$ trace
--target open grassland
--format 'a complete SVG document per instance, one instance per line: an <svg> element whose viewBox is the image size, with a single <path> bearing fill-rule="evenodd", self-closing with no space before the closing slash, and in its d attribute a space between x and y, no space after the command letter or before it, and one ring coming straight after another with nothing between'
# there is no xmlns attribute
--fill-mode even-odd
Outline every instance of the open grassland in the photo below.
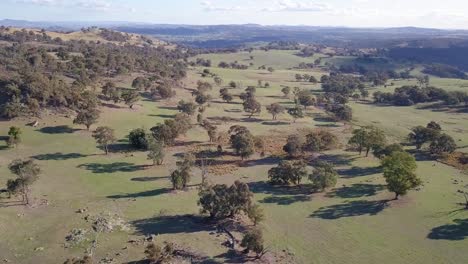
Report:
<svg viewBox="0 0 468 264"><path fill-rule="evenodd" d="M176 155L184 152L198 144L209 140L203 128L195 127L179 140L180 144L169 149L163 166L151 168L144 152L127 152L126 136L132 129L142 127L148 129L177 113L175 107L179 99L191 99L190 90L177 89L178 96L168 101L155 102L144 99L133 110L122 105L104 104L99 124L113 127L120 141L112 147L112 154L106 157L96 146L91 134L64 117L44 116L38 128L24 126L30 120L0 121L0 135L5 135L11 125L20 126L24 131L22 144L16 149L7 149L5 145L0 145L0 187L12 176L7 167L11 159L32 157L44 168L40 180L32 187L35 208L13 206L0 208L0 256L15 263L62 263L67 256L82 254L87 243L68 249L63 247L66 235L74 228L91 228L83 217L104 212L119 215L129 223L129 230L100 235L97 259L110 256L120 263L139 260L143 257L143 246L126 243L147 234L159 234L162 240L172 241L191 248L221 263L229 261L226 247L221 246L225 239L214 234L215 229L202 225L185 214L198 214L196 186L185 192L172 192L168 176L175 167ZM272 251L286 251L293 255L296 263L465 263L468 258L468 212L458 205L464 198L456 192L468 183L468 176L453 168L418 156L418 176L422 178L424 186L398 201L385 205L384 201L394 197L385 188L378 159L359 157L356 153L341 151L324 152L320 158L335 163L340 175L336 188L320 194L311 194L308 188L274 188L267 184L267 171L279 161L273 157L254 157L240 167L223 175L209 174L209 180L214 183L231 183L237 179L249 183L257 201L265 209L266 219L262 224L268 248ZM402 141L411 127L433 121L440 122L446 132L455 138L459 147L466 152L468 143L468 114L411 107L382 107L363 102L351 102L355 118L354 125L372 124L384 129L392 141ZM281 95L281 85L296 86L317 91L321 86L293 81L296 71L286 70L305 60L293 55L294 51L253 51L255 70L209 69L224 79L225 84L232 80L247 85L256 85L258 80L269 81L271 88L257 88L257 97L263 105L278 102L287 106L293 103ZM307 117L293 124L287 115L280 116L274 123L265 109L252 121L247 118L238 99L230 104L222 103L218 95L219 87L212 90L213 99L205 114L206 119L227 116L236 121L229 123L220 123L219 130L224 131L234 124L244 124L256 135L279 139L302 128L319 128L328 127L337 133L344 143L349 136L350 126L330 121L320 109L309 109ZM250 57L249 53L204 55L216 64L220 60L241 62ZM431 84L447 89L466 89L463 81L432 78ZM194 88L203 68L193 68L184 84L186 88ZM134 75L116 81L120 87L129 87ZM261 65L273 66L277 70L273 73L256 70ZM191 184L200 184L200 174L197 170ZM307 72L319 78L324 72ZM83 214L76 213L81 207L89 210ZM242 89L231 89L232 94L239 94ZM396 80L394 88L404 84ZM393 89L393 87L372 89Z"/></svg>

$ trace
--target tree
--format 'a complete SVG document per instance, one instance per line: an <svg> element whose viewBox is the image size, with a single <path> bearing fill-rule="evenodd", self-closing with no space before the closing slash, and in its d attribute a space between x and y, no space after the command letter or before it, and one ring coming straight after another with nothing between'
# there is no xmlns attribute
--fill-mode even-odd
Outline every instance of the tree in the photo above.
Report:
<svg viewBox="0 0 468 264"><path fill-rule="evenodd" d="M108 149L108 145L115 142L116 140L114 133L114 130L108 127L102 126L100 127L99 127L94 131L92 136L94 137L98 145L102 146L104 148L106 156L109 152Z"/></svg>
<svg viewBox="0 0 468 264"><path fill-rule="evenodd" d="M444 153L452 153L456 150L457 146L455 141L451 136L444 133L444 134L439 135L437 138L432 141L429 147L429 150L431 154L436 155L440 155Z"/></svg>
<svg viewBox="0 0 468 264"><path fill-rule="evenodd" d="M120 99L120 94L119 90L113 82L107 82L102 88L102 94L107 97L108 100L113 100L114 102L117 101L116 104Z"/></svg>
<svg viewBox="0 0 468 264"><path fill-rule="evenodd" d="M364 128L359 128L361 129L354 129L352 133L353 135L348 142L348 144L352 145L354 147L358 150L360 155L361 155L364 148L366 147L368 135L368 131Z"/></svg>
<svg viewBox="0 0 468 264"><path fill-rule="evenodd" d="M295 107L294 108L290 108L288 109L288 113L293 119L295 124L297 119L304 118L304 114L302 110L303 109L299 107Z"/></svg>
<svg viewBox="0 0 468 264"><path fill-rule="evenodd" d="M429 129L431 129L441 131L442 129L440 125L441 124L439 124L436 122L434 121L430 121L432 122L428 123L426 127Z"/></svg>
<svg viewBox="0 0 468 264"><path fill-rule="evenodd" d="M247 213L246 211L248 218L254 223L254 227L255 226L266 218L265 217L263 210L259 205L255 204L254 204L249 207L248 206Z"/></svg>
<svg viewBox="0 0 468 264"><path fill-rule="evenodd" d="M230 132L231 136L230 141L232 148L235 150L236 154L241 156L242 160L249 157L254 154L255 150L255 139L253 135L244 127L231 127Z"/></svg>
<svg viewBox="0 0 468 264"><path fill-rule="evenodd" d="M302 81L303 77L301 74L295 74L295 78L297 82L298 82Z"/></svg>
<svg viewBox="0 0 468 264"><path fill-rule="evenodd" d="M195 164L195 159L194 155L190 153L186 153L181 161L177 162L177 167L178 167L171 175L171 181L175 190L181 190L186 188L191 178L191 170L192 168Z"/></svg>
<svg viewBox="0 0 468 264"><path fill-rule="evenodd" d="M316 101L314 97L309 93L305 91L301 91L297 96L297 100L300 105L304 106L304 109L307 110L307 107L315 105Z"/></svg>
<svg viewBox="0 0 468 264"><path fill-rule="evenodd" d="M261 113L261 105L255 98L251 97L252 98L248 98L244 101L243 106L245 112L249 113L249 118L252 118L253 115Z"/></svg>
<svg viewBox="0 0 468 264"><path fill-rule="evenodd" d="M252 205L252 199L253 195L247 184L235 180L234 184L229 187L224 184L211 185L202 187L199 192L199 198L198 205L201 206L201 213L208 213L212 219L223 219L234 216L241 212L246 212Z"/></svg>
<svg viewBox="0 0 468 264"><path fill-rule="evenodd" d="M312 152L317 152L334 149L338 143L338 138L332 133L328 131L324 130L318 130L307 134L306 137L306 142L303 147L305 151L306 150Z"/></svg>
<svg viewBox="0 0 468 264"><path fill-rule="evenodd" d="M333 187L337 184L338 174L331 164L330 164L326 162L319 162L315 167L312 174L309 175L309 179L312 183L315 189L322 191L326 189L327 188Z"/></svg>
<svg viewBox="0 0 468 264"><path fill-rule="evenodd" d="M264 242L262 233L260 229L252 229L247 231L243 238L241 242L241 246L245 248L246 253L248 253L251 251L255 252L258 256L262 254L264 251Z"/></svg>
<svg viewBox="0 0 468 264"><path fill-rule="evenodd" d="M288 184L300 185L302 178L307 176L307 172L306 165L303 161L286 161L282 160L278 166L273 168L268 171L268 175L271 184L276 185L290 185Z"/></svg>
<svg viewBox="0 0 468 264"><path fill-rule="evenodd" d="M85 125L88 131L89 131L90 127L98 121L100 113L97 109L93 108L90 109L87 108L79 110L77 115L73 122L74 124L78 124Z"/></svg>
<svg viewBox="0 0 468 264"><path fill-rule="evenodd" d="M131 108L133 108L134 104L140 100L140 96L138 91L134 90L127 90L123 92L121 96L125 103L126 104Z"/></svg>
<svg viewBox="0 0 468 264"><path fill-rule="evenodd" d="M29 186L33 184L39 177L41 170L39 166L32 160L22 160L18 159L11 162L8 167L11 172L17 176L17 179L9 181L8 185L10 193L15 193L20 192L23 197L23 201L27 205L29 205L29 199L28 195L29 191Z"/></svg>
<svg viewBox="0 0 468 264"><path fill-rule="evenodd" d="M214 79L214 81L217 86L221 86L223 82L223 79L218 76L215 76Z"/></svg>
<svg viewBox="0 0 468 264"><path fill-rule="evenodd" d="M417 166L415 158L410 154L406 152L393 152L391 155L383 159L382 164L385 180L386 178L387 186L388 190L395 193L395 199L398 199L400 195L405 195L409 190L417 187L422 184L422 181L417 177L415 173Z"/></svg>
<svg viewBox="0 0 468 264"><path fill-rule="evenodd" d="M353 135L348 143L358 149L360 155L365 148L366 151L366 158L371 150L374 149L379 148L385 145L386 139L385 135L383 131L373 126L361 128L353 131Z"/></svg>
<svg viewBox="0 0 468 264"><path fill-rule="evenodd" d="M328 105L326 109L328 112L332 113L334 117L338 120L345 121L351 121L352 119L352 108L346 105L338 104L331 104L333 105Z"/></svg>
<svg viewBox="0 0 468 264"><path fill-rule="evenodd" d="M158 165L162 165L164 160L165 155L164 150L164 146L162 143L151 138L148 144L148 148L149 152L147 156L149 160L152 160L154 166Z"/></svg>
<svg viewBox="0 0 468 264"><path fill-rule="evenodd" d="M164 146L169 146L173 145L175 140L178 135L175 132L173 128L169 125L165 123L166 124L157 124L155 127L151 128L151 131L153 136L156 141L161 142Z"/></svg>
<svg viewBox="0 0 468 264"><path fill-rule="evenodd" d="M223 88L221 89L220 90L220 96L222 99L223 100L229 103L233 100L233 96L230 94L228 89L227 88Z"/></svg>
<svg viewBox="0 0 468 264"><path fill-rule="evenodd" d="M15 147L20 143L22 139L21 136L22 132L20 128L18 127L13 126L9 128L8 134L8 138L7 143L9 147Z"/></svg>
<svg viewBox="0 0 468 264"><path fill-rule="evenodd" d="M413 128L411 132L408 136L408 139L411 144L415 145L417 149L421 149L422 146L426 143L433 141L438 138L440 134L439 130L429 128L421 126L418 126Z"/></svg>
<svg viewBox="0 0 468 264"><path fill-rule="evenodd" d="M267 70L268 72L272 73L276 70L272 67L268 67Z"/></svg>
<svg viewBox="0 0 468 264"><path fill-rule="evenodd" d="M199 105L203 105L209 101L210 99L211 101L211 96L207 94L202 93L198 93L196 96L195 100Z"/></svg>
<svg viewBox="0 0 468 264"><path fill-rule="evenodd" d="M191 116L192 116L196 113L197 107L197 106L195 103L191 102L186 102L183 100L179 101L179 102L177 107L180 112L187 114Z"/></svg>
<svg viewBox="0 0 468 264"><path fill-rule="evenodd" d="M148 145L147 136L148 136L146 132L143 128L140 128L132 130L128 136L130 145L135 148L137 149L144 150L148 149Z"/></svg>
<svg viewBox="0 0 468 264"><path fill-rule="evenodd" d="M142 90L148 90L151 85L151 81L145 78L140 76L140 77L135 78L132 83L132 87L136 89L141 91Z"/></svg>
<svg viewBox="0 0 468 264"><path fill-rule="evenodd" d="M158 245L153 242L147 245L145 251L146 259L149 263L150 264L160 264L169 263L174 256L175 252L174 245L171 243L164 242L164 247L162 247Z"/></svg>
<svg viewBox="0 0 468 264"><path fill-rule="evenodd" d="M284 95L284 97L288 97L291 91L291 88L288 86L284 87L283 87L281 91Z"/></svg>
<svg viewBox="0 0 468 264"><path fill-rule="evenodd" d="M303 150L305 143L305 138L300 135L292 135L288 136L286 145L282 148L289 156L294 158L299 156L303 154Z"/></svg>
<svg viewBox="0 0 468 264"><path fill-rule="evenodd" d="M275 120L277 119L277 115L281 114L285 112L285 108L281 105L278 103L272 103L271 105L267 106L267 110L272 116L273 120Z"/></svg>
<svg viewBox="0 0 468 264"><path fill-rule="evenodd" d="M383 146L379 146L373 149L373 155L378 158L381 159L385 158L385 157L389 156L394 152L400 152L404 151L403 147L399 144L389 144L391 145Z"/></svg>
<svg viewBox="0 0 468 264"><path fill-rule="evenodd" d="M202 120L201 126L206 130L210 140L210 142L215 142L217 133L217 128L216 126L211 124L209 121L205 120L203 122Z"/></svg>

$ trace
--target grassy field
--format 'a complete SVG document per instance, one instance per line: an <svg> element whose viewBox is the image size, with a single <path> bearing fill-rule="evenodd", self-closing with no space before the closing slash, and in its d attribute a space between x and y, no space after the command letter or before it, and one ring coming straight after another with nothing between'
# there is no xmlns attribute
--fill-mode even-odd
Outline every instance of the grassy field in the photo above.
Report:
<svg viewBox="0 0 468 264"><path fill-rule="evenodd" d="M208 142L208 137L203 129L196 127L178 141L183 143L169 149L163 166L151 168L144 152L126 152L126 136L132 129L142 127L148 129L177 113L174 107L181 98L190 99L190 92L181 88L176 98L164 102L140 101L134 110L124 106L104 105L99 124L114 128L120 141L113 148L112 154L106 157L96 146L91 134L64 117L43 116L37 129L25 125L29 120L0 121L0 135L6 135L9 127L13 125L20 126L24 131L22 144L16 149L9 149L0 143L0 187L12 176L7 167L10 161L17 158L35 158L43 169L42 177L32 188L35 207L12 206L0 208L0 257L16 263L62 263L67 256L81 256L88 242L69 249L64 248L65 236L74 228L90 229L90 224L84 220L85 216L103 213L117 214L127 222L130 229L101 235L95 256L99 259L110 256L118 264L143 259L144 246L127 243L148 234L159 234L161 240L173 241L210 257L212 262L231 262L225 254L227 250L222 244L225 239L216 235L214 229L200 224L185 214L198 214L196 187L184 192L172 192L168 175L175 167L176 156L201 142ZM396 202L383 203L394 196L385 189L378 159L361 157L355 153L338 150L325 153L320 157L334 163L341 175L336 188L320 194L311 194L307 188L273 188L267 184L267 171L278 163L276 159L255 157L243 166L223 175L209 174L209 180L214 183L231 183L238 179L248 183L255 194L255 200L265 209L266 221L262 224L268 248L276 252L287 251L299 263L465 263L468 258L468 211L460 210L463 197L456 192L468 183L468 176L453 168L431 160L419 158L417 175L423 179L424 186ZM257 88L257 96L264 106L276 101L288 106L292 100L282 97L280 85L316 90L321 86L293 81L296 71L288 69L303 61L313 61L293 55L294 51L256 51L251 54L210 54L202 57L212 59L215 66L221 59L229 62L237 60L241 63L253 55L255 68L246 70L209 69L223 78L226 83L232 80L248 85L256 85L258 80L269 81L271 88ZM352 102L356 125L373 124L385 130L391 141L401 141L413 126L425 124L432 120L440 122L446 132L453 136L461 150L468 151L468 118L466 114L411 107L381 107L361 102ZM242 112L239 98L230 104L221 103L218 94L219 88L214 88L212 92L214 98L204 116L209 118L228 116L238 121L231 123L223 123L218 127L222 132L234 124L246 125L254 134L267 138L292 133L301 128L331 127L345 143L350 131L349 125L327 121L323 112L318 109L310 109L307 117L293 124L287 115L280 116L278 122L273 122L265 109L251 123ZM432 78L431 84L450 90L466 89L467 82L456 80ZM185 88L194 88L202 68L190 69ZM134 76L127 76L118 81L119 86L128 88ZM273 66L276 70L273 74L255 69L262 65ZM191 184L200 184L200 172L195 170L196 176ZM379 87L371 89L392 89L404 83L396 81L394 87ZM313 75L318 78L326 72L314 71ZM84 208L88 210L84 215L76 211ZM242 92L234 89L233 94Z"/></svg>

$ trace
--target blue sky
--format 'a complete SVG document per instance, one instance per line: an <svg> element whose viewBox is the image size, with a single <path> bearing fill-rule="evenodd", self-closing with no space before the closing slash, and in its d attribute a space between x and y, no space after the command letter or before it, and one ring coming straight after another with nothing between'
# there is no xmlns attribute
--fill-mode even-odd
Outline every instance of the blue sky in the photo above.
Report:
<svg viewBox="0 0 468 264"><path fill-rule="evenodd" d="M468 29L468 0L315 0L166 0L0 0L0 19L17 19L51 21L124 21L177 24L230 24L253 23L268 25L307 25L330 26L375 27L410 26L445 28L461 28Z"/></svg>

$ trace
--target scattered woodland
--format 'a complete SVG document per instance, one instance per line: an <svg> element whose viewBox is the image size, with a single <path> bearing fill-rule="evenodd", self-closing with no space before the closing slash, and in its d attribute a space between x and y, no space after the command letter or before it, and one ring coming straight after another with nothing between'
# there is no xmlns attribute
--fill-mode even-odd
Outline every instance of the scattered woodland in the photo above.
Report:
<svg viewBox="0 0 468 264"><path fill-rule="evenodd" d="M204 49L167 43L150 37L98 28L85 28L77 32L57 32L0 27L0 233L0 260L6 263L247 263L463 263L468 257L468 78L463 69L439 63L394 59L385 49L347 48L279 41L232 49Z"/></svg>

